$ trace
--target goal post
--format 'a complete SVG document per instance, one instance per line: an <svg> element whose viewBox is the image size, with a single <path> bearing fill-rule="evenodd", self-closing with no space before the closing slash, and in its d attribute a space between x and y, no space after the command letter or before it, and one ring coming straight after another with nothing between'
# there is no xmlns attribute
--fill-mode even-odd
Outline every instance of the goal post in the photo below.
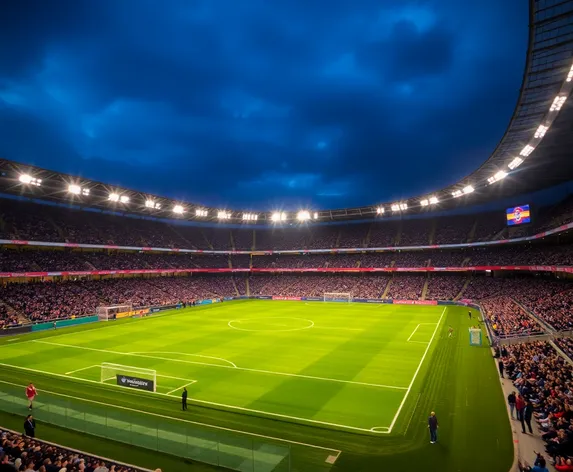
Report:
<svg viewBox="0 0 573 472"><path fill-rule="evenodd" d="M96 313L100 321L107 321L127 316L130 316L133 312L133 306L130 302L125 304L109 306L101 306L96 308Z"/></svg>
<svg viewBox="0 0 573 472"><path fill-rule="evenodd" d="M156 370L123 365L110 363L101 363L101 372L100 383L115 383L120 386L155 392L157 384L157 374Z"/></svg>
<svg viewBox="0 0 573 472"><path fill-rule="evenodd" d="M351 293L335 292L325 292L323 297L323 301L326 302L350 302L352 301L352 297Z"/></svg>

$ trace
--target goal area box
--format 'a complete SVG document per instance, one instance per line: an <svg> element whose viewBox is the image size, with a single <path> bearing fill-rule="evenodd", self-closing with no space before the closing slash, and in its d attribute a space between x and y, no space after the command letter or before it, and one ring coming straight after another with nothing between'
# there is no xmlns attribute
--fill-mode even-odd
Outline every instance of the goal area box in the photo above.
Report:
<svg viewBox="0 0 573 472"><path fill-rule="evenodd" d="M96 308L96 313L100 321L107 321L121 318L131 316L133 313L133 306L130 302L126 304L110 306L101 306Z"/></svg>
<svg viewBox="0 0 573 472"><path fill-rule="evenodd" d="M350 293L336 292L325 292L323 296L323 301L326 302L351 302L353 298L351 294Z"/></svg>
<svg viewBox="0 0 573 472"><path fill-rule="evenodd" d="M101 375L100 379L101 383L109 383L113 381L118 385L123 387L156 392L157 382L157 374L156 370L109 363L101 363Z"/></svg>

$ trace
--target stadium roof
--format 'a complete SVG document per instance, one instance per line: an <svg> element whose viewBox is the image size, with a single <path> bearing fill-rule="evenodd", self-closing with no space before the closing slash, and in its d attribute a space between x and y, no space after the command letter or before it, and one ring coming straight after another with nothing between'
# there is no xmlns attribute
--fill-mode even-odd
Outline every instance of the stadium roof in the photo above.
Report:
<svg viewBox="0 0 573 472"><path fill-rule="evenodd" d="M310 209L286 215L287 220L297 219L327 221L377 217L392 214L428 212L434 209L444 210L537 190L573 179L573 106L568 98L573 87L573 1L547 0L531 0L529 35L525 69L518 100L513 115L501 140L489 158L476 170L455 184L426 195L420 195L397 202L382 202L369 206L321 211ZM92 207L118 210L138 214L189 219L254 222L281 221L281 214L269 208L264 214L234 209L211 208L105 184L14 162L0 159L0 192L69 203L71 198L77 204ZM486 74L493 71L475 71Z"/></svg>

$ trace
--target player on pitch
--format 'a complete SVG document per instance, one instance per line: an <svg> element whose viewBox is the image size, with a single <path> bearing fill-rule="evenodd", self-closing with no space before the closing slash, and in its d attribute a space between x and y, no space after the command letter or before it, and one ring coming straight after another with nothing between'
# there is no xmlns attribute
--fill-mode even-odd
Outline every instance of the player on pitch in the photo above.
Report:
<svg viewBox="0 0 573 472"><path fill-rule="evenodd" d="M26 389L26 396L29 402L29 410L32 410L33 406L33 402L36 396L37 396L37 392L36 389L32 383L30 383Z"/></svg>

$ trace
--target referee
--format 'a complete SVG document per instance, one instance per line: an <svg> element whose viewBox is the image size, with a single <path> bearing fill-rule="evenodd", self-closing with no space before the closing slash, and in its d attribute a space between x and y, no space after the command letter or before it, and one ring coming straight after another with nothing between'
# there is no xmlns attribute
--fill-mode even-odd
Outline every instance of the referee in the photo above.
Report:
<svg viewBox="0 0 573 472"><path fill-rule="evenodd" d="M188 393L186 387L183 388L182 397L182 410L185 411L187 410L187 399Z"/></svg>

